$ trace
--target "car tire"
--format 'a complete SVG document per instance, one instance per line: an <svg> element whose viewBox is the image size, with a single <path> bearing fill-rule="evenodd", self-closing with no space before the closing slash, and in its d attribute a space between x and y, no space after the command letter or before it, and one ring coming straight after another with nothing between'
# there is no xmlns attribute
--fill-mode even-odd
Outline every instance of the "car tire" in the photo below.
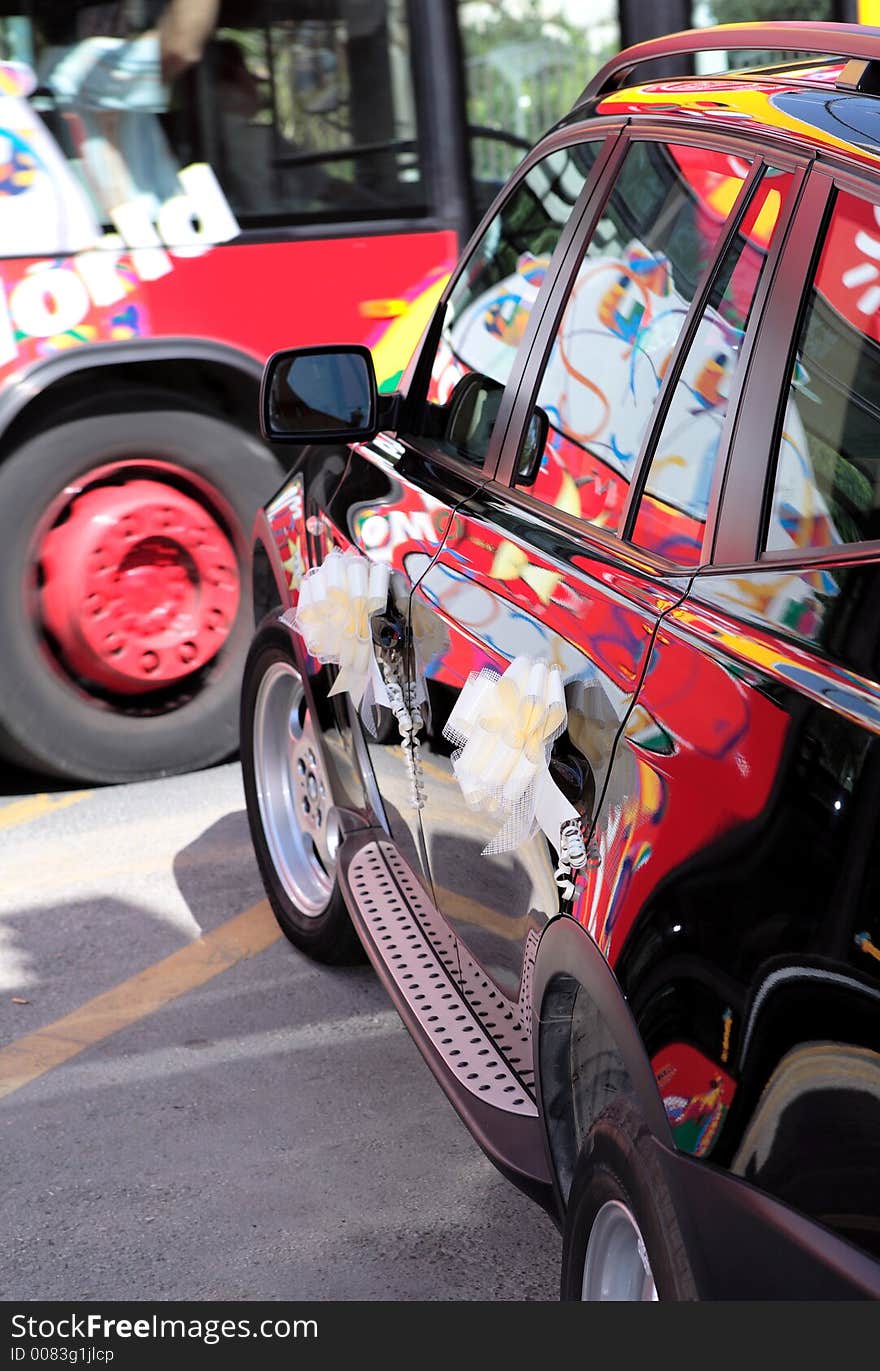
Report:
<svg viewBox="0 0 880 1371"><path fill-rule="evenodd" d="M575 1170L564 1223L561 1298L565 1301L594 1300L696 1300L697 1291L672 1200L652 1136L631 1101L622 1098L609 1105L595 1121L582 1145Z"/></svg>
<svg viewBox="0 0 880 1371"><path fill-rule="evenodd" d="M314 960L330 964L350 964L363 961L365 954L345 905L321 832L332 800L317 723L312 721L300 674L284 633L270 624L259 629L246 660L241 695L241 758L248 818L256 856L266 893L282 932L294 946ZM313 825L320 814L320 827Z"/></svg>
<svg viewBox="0 0 880 1371"><path fill-rule="evenodd" d="M4 575L0 584L0 753L14 763L59 777L88 782L124 782L183 772L214 764L236 751L239 684L252 624L248 541L254 513L277 487L281 473L275 458L262 444L234 426L204 413L145 409L62 421L28 440L0 466L0 545L4 550ZM162 692L121 694L83 677L81 666L74 667L46 624L45 566L47 540L74 518L75 503L85 490L102 496L124 490L128 479L146 480L206 516L235 557L239 604L223 627L222 645L194 673L176 665L180 679ZM78 605L72 595L72 641L76 642ZM74 581L64 575L65 559L60 558L59 582Z"/></svg>

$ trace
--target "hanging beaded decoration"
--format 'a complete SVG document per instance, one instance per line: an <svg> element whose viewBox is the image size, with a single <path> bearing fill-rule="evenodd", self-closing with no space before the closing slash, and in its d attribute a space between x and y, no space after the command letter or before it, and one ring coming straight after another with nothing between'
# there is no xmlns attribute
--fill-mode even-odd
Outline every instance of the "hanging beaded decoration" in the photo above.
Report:
<svg viewBox="0 0 880 1371"><path fill-rule="evenodd" d="M416 682L405 679L401 649L395 648L378 651L377 656L387 695L387 706L396 718L400 735L403 754L409 778L411 807L416 810L423 810L426 800L421 762L420 741L418 734L422 724L421 708Z"/></svg>

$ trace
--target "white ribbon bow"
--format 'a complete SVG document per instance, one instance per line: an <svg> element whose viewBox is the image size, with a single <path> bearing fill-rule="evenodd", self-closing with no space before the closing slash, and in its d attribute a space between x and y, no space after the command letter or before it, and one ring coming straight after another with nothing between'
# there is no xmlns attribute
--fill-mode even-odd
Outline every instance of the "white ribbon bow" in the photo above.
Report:
<svg viewBox="0 0 880 1371"><path fill-rule="evenodd" d="M503 822L499 831L483 850L483 856L501 853L519 846L540 828L559 851L562 826L573 821L580 825L579 814L554 783L548 768L551 746L566 727L567 715L562 676L558 668L541 661L518 656L502 675L488 668L470 675L442 732L456 748L452 758L453 768L466 802L471 809L485 809Z"/></svg>
<svg viewBox="0 0 880 1371"><path fill-rule="evenodd" d="M297 606L282 616L282 621L291 625L302 637L308 652L322 662L339 665L338 676L329 692L331 696L347 691L359 709L370 687L377 703L386 703L384 683L376 659L370 624L371 616L386 607L389 581L389 567L375 563L353 551L343 553L333 549L319 566L310 570L301 582Z"/></svg>

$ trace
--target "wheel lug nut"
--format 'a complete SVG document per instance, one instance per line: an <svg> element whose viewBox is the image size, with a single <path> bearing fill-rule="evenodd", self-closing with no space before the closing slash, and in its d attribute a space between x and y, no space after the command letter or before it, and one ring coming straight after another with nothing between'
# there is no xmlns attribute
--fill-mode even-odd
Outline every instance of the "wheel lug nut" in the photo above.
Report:
<svg viewBox="0 0 880 1371"><path fill-rule="evenodd" d="M303 758L299 758L297 762L297 772L300 777L304 777L306 773L306 766L305 762Z"/></svg>

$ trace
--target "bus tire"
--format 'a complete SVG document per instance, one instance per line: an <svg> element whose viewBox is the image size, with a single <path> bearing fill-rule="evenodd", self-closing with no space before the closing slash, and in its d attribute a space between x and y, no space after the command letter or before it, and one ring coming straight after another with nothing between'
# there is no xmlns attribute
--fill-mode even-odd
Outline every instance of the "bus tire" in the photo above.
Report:
<svg viewBox="0 0 880 1371"><path fill-rule="evenodd" d="M143 410L62 421L28 440L0 466L0 542L5 556L0 587L0 752L13 762L57 777L86 782L124 782L183 772L217 763L236 750L241 672L253 626L250 586L250 534L254 514L279 485L281 473L274 456L256 439L219 418L183 410ZM113 591L109 598L122 636L126 676L121 674L87 617L94 592L109 585L95 580L102 558L111 563ZM112 555L98 555L96 529L110 521L105 508L116 518ZM195 626L192 641L177 643L181 603ZM155 656L167 674L158 690L142 674ZM171 510L168 536L155 522L165 507ZM140 515L149 496L152 522ZM199 669L190 672L183 663L188 656ZM169 594L167 576L176 578Z"/></svg>

